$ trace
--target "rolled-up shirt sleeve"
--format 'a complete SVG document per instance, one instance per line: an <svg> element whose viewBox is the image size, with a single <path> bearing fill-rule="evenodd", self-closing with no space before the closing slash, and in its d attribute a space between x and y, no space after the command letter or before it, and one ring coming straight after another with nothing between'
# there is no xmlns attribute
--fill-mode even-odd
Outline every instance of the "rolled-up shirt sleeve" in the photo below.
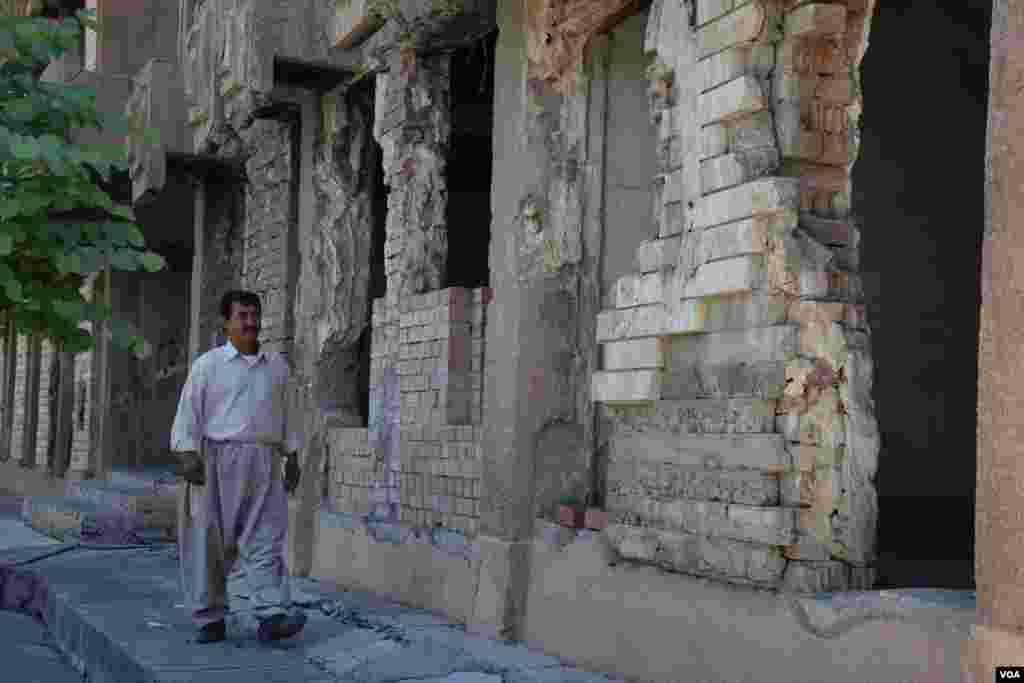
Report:
<svg viewBox="0 0 1024 683"><path fill-rule="evenodd" d="M171 432L171 450L177 452L198 451L203 432L202 415L201 411L205 392L205 374L202 366L197 360L192 366L180 397L176 415L173 424Z"/></svg>

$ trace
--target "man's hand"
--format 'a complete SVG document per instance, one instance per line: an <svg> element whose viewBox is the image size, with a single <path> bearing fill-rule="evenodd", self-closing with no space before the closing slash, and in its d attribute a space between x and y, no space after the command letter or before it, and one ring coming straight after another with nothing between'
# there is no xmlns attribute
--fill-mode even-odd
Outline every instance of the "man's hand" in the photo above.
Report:
<svg viewBox="0 0 1024 683"><path fill-rule="evenodd" d="M178 452L180 462L177 474L185 479L189 483L200 486L205 484L205 464L196 451Z"/></svg>
<svg viewBox="0 0 1024 683"><path fill-rule="evenodd" d="M299 465L297 457L297 453L291 453L286 456L286 461L283 479L286 492L290 494L294 492L298 485L301 471Z"/></svg>

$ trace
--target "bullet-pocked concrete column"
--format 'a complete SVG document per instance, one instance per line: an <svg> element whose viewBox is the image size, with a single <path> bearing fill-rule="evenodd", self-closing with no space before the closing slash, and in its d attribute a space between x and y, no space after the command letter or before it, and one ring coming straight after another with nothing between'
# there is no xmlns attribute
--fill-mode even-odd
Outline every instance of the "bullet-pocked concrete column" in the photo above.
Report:
<svg viewBox="0 0 1024 683"><path fill-rule="evenodd" d="M499 34L495 57L495 112L501 112L503 124L494 135L494 159L498 159L492 179L491 281L494 297L488 309L483 451L480 501L479 578L469 629L491 637L521 637L530 572L529 565L536 515L547 513L558 496L584 491L589 465L577 406L579 297L578 262L571 247L579 237L581 215L572 198L579 195L568 176L582 179L587 160L581 157L585 141L580 119L586 96L563 96L527 79L527 25L542 9L531 0L507 0L498 3Z"/></svg>
<svg viewBox="0 0 1024 683"><path fill-rule="evenodd" d="M968 679L980 683L993 680L995 666L1024 666L1024 487L1024 366L1021 362L1021 350L1024 346L1024 270L1020 269L1024 251L1024 163L1024 104L1019 97L1020 83L1024 78L1024 47L1018 38L1024 31L1024 4L995 0L993 13L986 191L987 205L982 270L982 298L979 351L978 450L976 512L976 575L978 623L966 648L964 661Z"/></svg>

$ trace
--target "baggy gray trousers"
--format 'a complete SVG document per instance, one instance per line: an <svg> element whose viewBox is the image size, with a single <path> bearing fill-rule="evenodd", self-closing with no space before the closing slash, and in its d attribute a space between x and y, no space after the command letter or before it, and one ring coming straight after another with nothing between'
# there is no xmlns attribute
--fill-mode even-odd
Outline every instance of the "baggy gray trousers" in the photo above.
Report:
<svg viewBox="0 0 1024 683"><path fill-rule="evenodd" d="M279 446L258 443L216 442L205 440L203 451L206 481L205 486L190 486L184 497L179 536L183 585L196 625L202 626L225 618L228 608L227 579L237 565L256 617L260 619L287 611L290 601L284 556L288 517L287 497L282 480L282 456Z"/></svg>

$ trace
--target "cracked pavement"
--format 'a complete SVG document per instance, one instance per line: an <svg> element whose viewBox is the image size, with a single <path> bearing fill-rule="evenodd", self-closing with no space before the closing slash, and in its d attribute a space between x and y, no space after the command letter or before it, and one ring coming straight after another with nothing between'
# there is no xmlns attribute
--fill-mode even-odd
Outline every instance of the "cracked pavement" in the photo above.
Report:
<svg viewBox="0 0 1024 683"><path fill-rule="evenodd" d="M16 546L0 542L0 564L17 565L18 572L30 572L40 580L47 629L71 666L88 681L120 682L124 681L250 683L254 680L321 683L595 683L620 679L580 669L524 646L468 635L463 627L429 611L403 606L373 594L348 590L312 578L292 578L294 608L305 610L309 618L305 630L293 639L265 645L255 640L256 622L247 608L247 598L239 582L230 581L231 607L226 641L203 645L193 643L194 629L180 592L176 549L166 546L148 549L74 548L35 539L19 520L0 515L0 536L20 539Z"/></svg>

